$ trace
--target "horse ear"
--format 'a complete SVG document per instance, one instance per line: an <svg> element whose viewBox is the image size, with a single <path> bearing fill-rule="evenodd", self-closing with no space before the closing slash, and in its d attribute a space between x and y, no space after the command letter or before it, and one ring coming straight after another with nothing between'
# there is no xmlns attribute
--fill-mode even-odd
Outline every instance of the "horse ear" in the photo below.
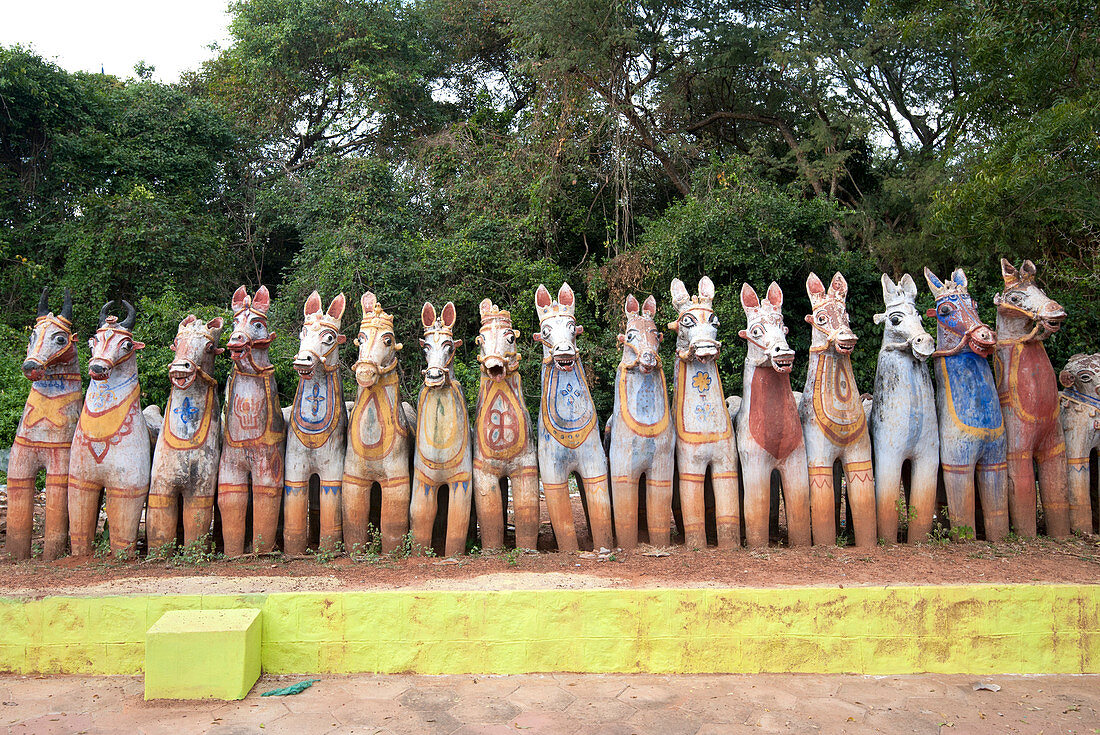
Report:
<svg viewBox="0 0 1100 735"><path fill-rule="evenodd" d="M783 302L783 294L781 289L777 283L773 281L769 286L767 293L767 300L777 309L781 307Z"/></svg>
<svg viewBox="0 0 1100 735"><path fill-rule="evenodd" d="M951 276L952 279L955 283L963 288L967 288L968 281L964 271L960 268L956 268L953 272Z"/></svg>
<svg viewBox="0 0 1100 735"><path fill-rule="evenodd" d="M252 303L253 308L262 313L266 313L270 305L270 294L266 286L261 286L256 292L253 298Z"/></svg>
<svg viewBox="0 0 1100 735"><path fill-rule="evenodd" d="M444 325L449 328L453 326L456 320L456 309L453 302L448 302L443 308L441 317Z"/></svg>
<svg viewBox="0 0 1100 735"><path fill-rule="evenodd" d="M563 306L573 306L575 302L575 296L573 291L566 281L563 283L558 293L558 302Z"/></svg>
<svg viewBox="0 0 1100 735"><path fill-rule="evenodd" d="M193 314L189 314L179 323L179 328L183 329L182 328L196 321L197 317Z"/></svg>
<svg viewBox="0 0 1100 735"><path fill-rule="evenodd" d="M910 300L915 300L917 295L917 287L911 275L905 272L898 283L898 285L902 291Z"/></svg>
<svg viewBox="0 0 1100 735"><path fill-rule="evenodd" d="M480 302L479 307L479 312L482 319L484 319L487 313L489 313L492 309L492 304L490 299L486 298Z"/></svg>
<svg viewBox="0 0 1100 735"><path fill-rule="evenodd" d="M624 310L627 315L636 315L640 312L640 307L639 303L633 294L629 294L625 302Z"/></svg>
<svg viewBox="0 0 1100 735"><path fill-rule="evenodd" d="M220 316L212 319L206 323L206 329L216 332L220 332L224 327L224 319Z"/></svg>
<svg viewBox="0 0 1100 735"><path fill-rule="evenodd" d="M887 273L883 273L880 280L881 282L884 302L889 302L892 296L897 293L897 286Z"/></svg>
<svg viewBox="0 0 1100 735"><path fill-rule="evenodd" d="M339 293L338 295L330 304L327 311L328 316L338 321L341 319L346 307L346 298L343 293Z"/></svg>
<svg viewBox="0 0 1100 735"><path fill-rule="evenodd" d="M544 285L540 284L535 295L535 303L538 308L545 308L550 306L552 302L552 298L549 292Z"/></svg>
<svg viewBox="0 0 1100 735"><path fill-rule="evenodd" d="M740 293L740 300L743 308L746 309L759 307L760 303L759 299L754 289L747 283L744 282Z"/></svg>
<svg viewBox="0 0 1100 735"><path fill-rule="evenodd" d="M831 281L829 289L829 293L840 300L845 300L848 292L848 285L846 280L840 272L836 272Z"/></svg>
<svg viewBox="0 0 1100 735"><path fill-rule="evenodd" d="M934 291L938 291L944 287L943 282L926 266L923 271L926 281L931 289Z"/></svg>
<svg viewBox="0 0 1100 735"><path fill-rule="evenodd" d="M1059 381L1062 386L1066 388L1072 388L1075 383L1075 377L1073 373L1066 369L1063 369L1059 374Z"/></svg>
<svg viewBox="0 0 1100 735"><path fill-rule="evenodd" d="M807 292L812 302L815 303L825 297L826 291L824 285L820 279L815 273L811 272L807 278L806 285Z"/></svg>
<svg viewBox="0 0 1100 735"><path fill-rule="evenodd" d="M421 318L422 324L426 329L434 325L436 320L436 315L434 306L429 302L425 302L422 308Z"/></svg>
<svg viewBox="0 0 1100 735"><path fill-rule="evenodd" d="M1027 259L1023 263L1020 270L1027 276L1034 277L1036 274L1036 266L1031 260Z"/></svg>
<svg viewBox="0 0 1100 735"><path fill-rule="evenodd" d="M677 278L673 278L670 287L670 292L673 304L677 306L690 300L690 296L683 282Z"/></svg>
<svg viewBox="0 0 1100 735"><path fill-rule="evenodd" d="M241 285L234 293L232 297L231 304L233 310L238 311L246 306L248 297L247 291L244 285Z"/></svg>
<svg viewBox="0 0 1100 735"><path fill-rule="evenodd" d="M1000 260L1002 276L1006 285L1012 284L1019 279L1019 272L1005 257Z"/></svg>
<svg viewBox="0 0 1100 735"><path fill-rule="evenodd" d="M314 290L307 299L304 306L304 315L307 316L321 312L322 308L322 303L318 292Z"/></svg>
<svg viewBox="0 0 1100 735"><path fill-rule="evenodd" d="M649 295L643 304L642 311L643 313L651 318L655 317L657 310L655 296Z"/></svg>
<svg viewBox="0 0 1100 735"><path fill-rule="evenodd" d="M366 291L361 297L360 300L363 316L365 316L369 313L373 312L374 307L377 303L377 299L374 293L370 291Z"/></svg>
<svg viewBox="0 0 1100 735"><path fill-rule="evenodd" d="M715 293L715 288L713 282L708 276L704 275L698 283L698 295L702 298L712 300Z"/></svg>

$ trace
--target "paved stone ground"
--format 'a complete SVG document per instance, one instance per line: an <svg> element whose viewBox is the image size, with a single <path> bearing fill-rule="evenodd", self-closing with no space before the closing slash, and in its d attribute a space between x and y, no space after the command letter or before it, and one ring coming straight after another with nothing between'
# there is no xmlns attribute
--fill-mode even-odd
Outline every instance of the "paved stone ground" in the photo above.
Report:
<svg viewBox="0 0 1100 735"><path fill-rule="evenodd" d="M871 677L836 675L728 675L686 676L557 674L516 676L323 676L312 688L297 696L260 698L259 693L306 677L263 677L248 698L238 703L163 701L145 703L141 677L34 677L0 676L0 729L19 734L85 733L251 735L358 733L381 735L535 735L569 733L592 735L721 735L741 733L945 733L1100 733L1100 676L931 676ZM975 691L971 685L980 680L1000 684L1000 692Z"/></svg>

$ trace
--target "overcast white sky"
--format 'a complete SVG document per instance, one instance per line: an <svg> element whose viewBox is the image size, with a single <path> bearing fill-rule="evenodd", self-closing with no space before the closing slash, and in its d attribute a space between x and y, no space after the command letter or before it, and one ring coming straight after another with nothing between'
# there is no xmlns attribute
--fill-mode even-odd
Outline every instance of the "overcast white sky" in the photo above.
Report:
<svg viewBox="0 0 1100 735"><path fill-rule="evenodd" d="M227 44L228 17L225 11L229 0L14 0L1 0L0 5L0 45L20 44L33 47L36 52L69 70L103 71L124 78L132 76L135 64L142 60L156 68L154 78L166 82L176 81L182 71L195 68L214 54L208 48L211 43Z"/></svg>

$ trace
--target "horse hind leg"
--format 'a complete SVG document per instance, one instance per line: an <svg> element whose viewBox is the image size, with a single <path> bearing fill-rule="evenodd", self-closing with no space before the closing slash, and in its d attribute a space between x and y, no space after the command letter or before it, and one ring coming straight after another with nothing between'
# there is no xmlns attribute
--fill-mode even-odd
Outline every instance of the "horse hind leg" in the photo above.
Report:
<svg viewBox="0 0 1100 735"><path fill-rule="evenodd" d="M638 509L639 505L638 492L639 479L626 475L612 477L611 484L612 505L614 509L614 526L617 545L626 550L636 548L638 541ZM594 548L599 548L594 539Z"/></svg>
<svg viewBox="0 0 1100 735"><path fill-rule="evenodd" d="M116 555L131 556L135 549L142 511L146 503L148 487L110 487L106 488L106 513L110 530L110 548Z"/></svg>
<svg viewBox="0 0 1100 735"><path fill-rule="evenodd" d="M252 487L253 509L253 552L259 554L271 553L275 547L279 524L281 500L284 490L280 485L270 484L260 484L253 479Z"/></svg>
<svg viewBox="0 0 1100 735"><path fill-rule="evenodd" d="M912 543L925 540L932 529L938 486L939 459L937 455L930 454L911 460L909 501L907 505L908 523L906 541Z"/></svg>
<svg viewBox="0 0 1100 735"><path fill-rule="evenodd" d="M103 487L96 482L70 476L68 490L68 501L72 555L80 557L92 556L98 518L100 494Z"/></svg>
<svg viewBox="0 0 1100 735"><path fill-rule="evenodd" d="M31 558L31 544L36 476L40 468L37 461L32 461L23 453L25 449L16 444L9 461L7 483L8 505L6 539L6 549L17 561Z"/></svg>
<svg viewBox="0 0 1100 735"><path fill-rule="evenodd" d="M883 453L876 454L874 481L878 537L889 544L897 543L898 537L899 517L907 507L901 493L904 458L895 452Z"/></svg>
<svg viewBox="0 0 1100 735"><path fill-rule="evenodd" d="M414 481L410 507L412 539L416 551L422 552L432 547L432 533L437 512L436 492L438 487L426 478L417 476Z"/></svg>
<svg viewBox="0 0 1100 735"><path fill-rule="evenodd" d="M731 470L726 463L722 462L711 466L711 484L713 491L717 547L722 548L739 548L741 542L739 496L739 480L736 465Z"/></svg>
<svg viewBox="0 0 1100 735"><path fill-rule="evenodd" d="M511 481L516 539L516 547L523 549L535 549L537 545L539 525L539 503L537 471L532 467L519 470L511 476Z"/></svg>
<svg viewBox="0 0 1100 735"><path fill-rule="evenodd" d="M646 503L646 519L650 545L666 547L670 545L670 538L672 494L672 476L671 455L666 459L659 460L646 474L645 481ZM704 549L705 547L705 530L704 532Z"/></svg>
<svg viewBox="0 0 1100 735"><path fill-rule="evenodd" d="M1048 450L1044 446L1037 454L1037 462L1039 470L1039 490L1041 497L1045 527L1048 535L1057 538L1063 538L1071 534L1070 511L1068 499L1067 477L1068 473L1065 449L1065 445L1060 436L1055 435L1057 440L1049 442L1056 444ZM1074 524L1073 530L1085 531L1090 530L1087 525Z"/></svg>
<svg viewBox="0 0 1100 735"><path fill-rule="evenodd" d="M569 497L568 477L565 482L557 483L543 481L543 487L549 516L556 541L558 551L576 551L578 546L571 505Z"/></svg>
<svg viewBox="0 0 1100 735"><path fill-rule="evenodd" d="M283 540L284 551L287 555L294 556L304 555L308 546L309 534L309 490L310 478L308 474L304 479L292 479L288 477L284 479Z"/></svg>
<svg viewBox="0 0 1100 735"><path fill-rule="evenodd" d="M942 467L944 474L944 481L947 498L948 516L950 525L953 530L963 527L974 528L976 522L975 513L975 491L974 466L969 464L950 464L944 463Z"/></svg>
<svg viewBox="0 0 1100 735"><path fill-rule="evenodd" d="M813 543L817 545L835 545L837 541L837 532L836 507L833 464L808 466L808 473Z"/></svg>
<svg viewBox="0 0 1100 735"><path fill-rule="evenodd" d="M43 560L53 560L61 558L65 553L68 542L68 472L54 473L47 471L45 492L46 496L45 521L43 548ZM67 469L67 460L59 466Z"/></svg>
<svg viewBox="0 0 1100 735"><path fill-rule="evenodd" d="M342 505L341 497L342 493L342 484L340 479L322 479L320 483L319 532L319 549L328 552L334 552L339 548L343 540Z"/></svg>
<svg viewBox="0 0 1100 735"><path fill-rule="evenodd" d="M847 481L848 505L851 510L854 529L855 545L862 547L874 546L877 539L876 505L874 479L871 459L843 461Z"/></svg>
<svg viewBox="0 0 1100 735"><path fill-rule="evenodd" d="M148 498L148 506L146 520L146 527L149 551L154 551L176 541L177 523L177 517L179 512L178 487L161 487L158 482L158 487L151 488Z"/></svg>
<svg viewBox="0 0 1100 735"><path fill-rule="evenodd" d="M211 533L213 517L214 497L208 490L200 494L183 495L183 517L184 539L185 544L193 544L203 539Z"/></svg>
<svg viewBox="0 0 1100 735"><path fill-rule="evenodd" d="M678 486L682 521L685 537L684 542L686 547L690 549L704 549L707 545L705 515L705 499L704 494L705 474L680 470L678 474ZM718 488L715 487L715 497L718 498Z"/></svg>
<svg viewBox="0 0 1100 735"><path fill-rule="evenodd" d="M1008 511L1012 527L1020 534L1034 537L1037 533L1037 506L1036 483L1031 449L1022 449L1009 452L1007 465ZM983 513L985 510L985 503L983 498Z"/></svg>
<svg viewBox="0 0 1100 735"><path fill-rule="evenodd" d="M1009 483L1005 463L1001 462L985 463L979 462L977 466L977 484L981 499L985 536L987 541L1003 541L1009 533L1009 522L1010 514L1006 494L1011 498L1011 493L1006 492ZM1033 504L1031 513L1032 535L1035 529L1035 507ZM970 526L973 527L973 515L972 513ZM1034 488L1034 478L1031 484ZM1029 466L1029 474L1032 472Z"/></svg>

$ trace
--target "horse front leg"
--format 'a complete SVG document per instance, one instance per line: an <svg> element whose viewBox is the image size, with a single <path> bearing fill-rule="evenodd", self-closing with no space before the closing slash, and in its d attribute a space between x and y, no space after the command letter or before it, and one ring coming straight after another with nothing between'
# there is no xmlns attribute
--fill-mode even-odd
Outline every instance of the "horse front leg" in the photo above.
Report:
<svg viewBox="0 0 1100 735"><path fill-rule="evenodd" d="M135 548L142 512L145 506L149 487L139 487L107 486L105 507L109 528L111 550L115 555L128 557L132 555Z"/></svg>
<svg viewBox="0 0 1100 735"><path fill-rule="evenodd" d="M591 533L594 549L607 548L614 548L611 497L609 490L608 478L606 470L598 474L582 474L583 486L583 491L586 498ZM635 516L634 531L636 539L637 530L636 513ZM637 489L635 485L635 499L637 496Z"/></svg>
<svg viewBox="0 0 1100 735"><path fill-rule="evenodd" d="M948 516L950 525L953 530L964 526L973 529L975 525L975 470L973 464L951 464L944 462L942 466L948 506Z"/></svg>
<svg viewBox="0 0 1100 735"><path fill-rule="evenodd" d="M516 547L522 549L535 549L537 545L539 526L539 503L537 470L533 467L525 467L511 474L511 486L513 503L516 539Z"/></svg>
<svg viewBox="0 0 1100 735"><path fill-rule="evenodd" d="M398 548L409 531L411 491L410 478L406 462L402 462L399 469L380 481L381 499L380 520L383 552L388 553ZM368 524L364 518L363 529ZM369 486L368 488L368 509L369 507Z"/></svg>
<svg viewBox="0 0 1100 735"><path fill-rule="evenodd" d="M342 484L341 479L326 479L322 478L320 482L319 535L319 549L329 552L335 552L343 541L342 504ZM337 478L342 478L342 468L336 468Z"/></svg>
<svg viewBox="0 0 1100 735"><path fill-rule="evenodd" d="M450 478L448 483L449 493L448 513L446 531L445 555L449 557L465 554L466 549L466 540L468 534L472 500L471 496L472 476L470 472L463 472Z"/></svg>
<svg viewBox="0 0 1100 735"><path fill-rule="evenodd" d="M848 505L851 510L854 528L855 544L860 547L875 546L877 538L876 505L875 486L869 445L864 452L859 452L854 455L859 458L849 460L847 453L842 461L847 481Z"/></svg>
<svg viewBox="0 0 1100 735"><path fill-rule="evenodd" d="M502 549L504 541L504 508L502 500L499 477L487 467L475 465L473 472L474 500L480 533L480 539L483 550Z"/></svg>
<svg viewBox="0 0 1100 735"><path fill-rule="evenodd" d="M150 490L148 497L148 504L146 520L146 528L149 552L152 552L176 541L177 519L179 510L178 495L178 490L169 483L157 482Z"/></svg>
<svg viewBox="0 0 1100 735"><path fill-rule="evenodd" d="M1031 449L1018 449L1008 453L1007 471L1008 475L1007 482L1008 491L1007 495L1008 509L1012 527L1021 535L1032 536L1037 535L1037 507L1036 482ZM983 495L983 515L985 512L985 499Z"/></svg>
<svg viewBox="0 0 1100 735"><path fill-rule="evenodd" d="M543 486L548 512L555 537L558 551L576 551L578 546L569 494L568 477L565 482L549 482L544 477Z"/></svg>
<svg viewBox="0 0 1100 735"><path fill-rule="evenodd" d="M769 519L771 463L757 457L748 457L741 467L744 478L744 511L746 531L746 545L751 548L760 548L767 547L769 542ZM788 483L784 479L784 487Z"/></svg>
<svg viewBox="0 0 1100 735"><path fill-rule="evenodd" d="M685 547L692 549L704 549L707 545L705 517L705 504L704 495L705 473L687 472L682 465L678 474L678 484L681 512L685 538ZM714 491L717 505L719 494L719 484L715 483ZM706 469L705 465L700 468L696 463L691 463L691 470ZM720 530L719 540L721 546L722 534Z"/></svg>
<svg viewBox="0 0 1100 735"><path fill-rule="evenodd" d="M910 509L906 538L907 544L925 540L932 529L938 483L939 463L938 453L925 452L920 456L913 458L911 465L911 476L908 509Z"/></svg>
<svg viewBox="0 0 1100 735"><path fill-rule="evenodd" d="M98 518L100 493L104 487L95 481L88 481L70 474L68 486L68 511L70 522L70 534L72 556L85 557L92 555Z"/></svg>
<svg viewBox="0 0 1100 735"><path fill-rule="evenodd" d="M617 475L611 477L611 501L614 512L614 526L617 545L627 550L637 547L638 530L638 479L629 475ZM594 538L594 548L598 549L601 545L596 544Z"/></svg>
<svg viewBox="0 0 1100 735"><path fill-rule="evenodd" d="M837 541L835 499L833 468L831 464L809 464L807 469L808 473L813 544L818 545L835 545Z"/></svg>
<svg viewBox="0 0 1100 735"><path fill-rule="evenodd" d="M1009 533L1009 510L1006 494L1011 498L1011 494L1006 492L1009 482L1005 462L987 462L983 460L977 464L977 484L981 499L986 540L991 541L1003 541ZM1031 515L1031 534L1035 534L1035 507L1033 501ZM973 528L973 493L971 493L971 516L969 525ZM1029 463L1028 474L1032 474L1032 487L1034 488L1034 476ZM1032 495L1034 499L1034 489Z"/></svg>
<svg viewBox="0 0 1100 735"><path fill-rule="evenodd" d="M59 472L47 470L45 491L46 497L44 540L43 545L43 560L55 560L64 556L68 542L68 476L67 472L68 456L66 451L63 462L58 462L56 466L63 471Z"/></svg>
<svg viewBox="0 0 1100 735"><path fill-rule="evenodd" d="M885 439L881 439L875 444L874 480L878 537L891 545L898 540L899 515L907 508L901 496L902 468L905 458L895 447L888 447Z"/></svg>
<svg viewBox="0 0 1100 735"><path fill-rule="evenodd" d="M410 510L413 544L417 553L422 553L426 550L431 548L433 528L437 511L437 505L435 495L436 485L426 477L417 472L415 476L412 492Z"/></svg>
<svg viewBox="0 0 1100 735"><path fill-rule="evenodd" d="M1067 492L1073 532L1091 533L1093 526L1091 496L1091 447L1086 437L1082 436L1083 432L1066 430L1067 461Z"/></svg>
<svg viewBox="0 0 1100 735"><path fill-rule="evenodd" d="M33 512L36 476L41 464L33 451L16 443L12 448L9 460L7 483L8 504L6 542L6 551L19 561L31 558L31 540L33 524Z"/></svg>
<svg viewBox="0 0 1100 735"><path fill-rule="evenodd" d="M183 495L183 514L184 538L185 544L192 544L198 542L211 533L215 497L213 488L188 495Z"/></svg>
<svg viewBox="0 0 1100 735"><path fill-rule="evenodd" d="M284 480L283 519L283 552L290 556L304 555L308 545L308 528L309 474L303 480L297 472L289 473Z"/></svg>
<svg viewBox="0 0 1100 735"><path fill-rule="evenodd" d="M671 452L657 457L646 474L646 518L650 544L663 547L670 546L670 529L672 517L672 490L673 456ZM701 548L705 548L705 533L704 542Z"/></svg>
<svg viewBox="0 0 1100 735"><path fill-rule="evenodd" d="M253 505L253 552L259 554L271 553L275 549L281 502L284 490L281 484L260 484L253 475L252 491ZM242 519L242 537L243 535L243 517Z"/></svg>

